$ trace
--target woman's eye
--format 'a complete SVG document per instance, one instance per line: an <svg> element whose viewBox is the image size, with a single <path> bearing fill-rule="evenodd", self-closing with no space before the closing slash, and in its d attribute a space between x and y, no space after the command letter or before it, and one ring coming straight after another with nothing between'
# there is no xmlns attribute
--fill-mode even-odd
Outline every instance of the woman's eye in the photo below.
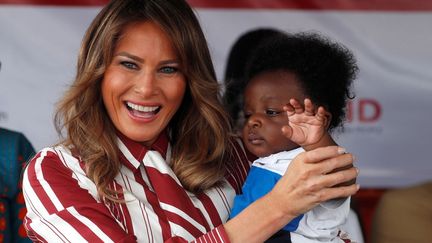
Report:
<svg viewBox="0 0 432 243"><path fill-rule="evenodd" d="M174 67L166 66L168 67L162 67L160 70L160 72L167 74L172 74L177 72L178 70L178 68Z"/></svg>
<svg viewBox="0 0 432 243"><path fill-rule="evenodd" d="M272 110L266 110L266 115L271 116L276 116L280 114L281 112L280 111Z"/></svg>
<svg viewBox="0 0 432 243"><path fill-rule="evenodd" d="M126 61L122 61L120 64L128 69L138 69L138 66L135 64L131 62Z"/></svg>

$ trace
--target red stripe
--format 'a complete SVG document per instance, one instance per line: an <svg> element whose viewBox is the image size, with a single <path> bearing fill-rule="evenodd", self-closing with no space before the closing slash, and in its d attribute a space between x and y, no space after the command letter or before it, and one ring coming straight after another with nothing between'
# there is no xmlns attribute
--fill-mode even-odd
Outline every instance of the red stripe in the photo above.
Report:
<svg viewBox="0 0 432 243"><path fill-rule="evenodd" d="M199 237L200 236L204 234L196 227L190 222L184 218L175 213L169 211L165 211L165 213L172 223L178 224L178 225L182 227L195 237ZM199 224L202 226L204 225ZM205 230L208 231L208 229Z"/></svg>
<svg viewBox="0 0 432 243"><path fill-rule="evenodd" d="M226 8L259 9L288 9L311 10L358 10L397 11L432 11L432 1L422 0L409 0L411 1L403 0L333 0L329 1L323 0L250 0L220 0L216 1L208 0L187 0L191 5L198 8Z"/></svg>
<svg viewBox="0 0 432 243"><path fill-rule="evenodd" d="M34 191L36 194L38 198L43 204L45 208L49 214L56 213L57 211L56 207L54 205L49 197L40 183L40 182L37 177L35 169L36 160L41 158L41 153L37 153L39 154L33 158L29 165L27 169L28 181L29 179L30 186ZM51 163L56 163L56 161L52 161L48 158L48 154L53 154L52 152L48 152L48 153L43 160L41 166L42 170L41 168L43 174L47 173L45 167L48 163L53 162Z"/></svg>
<svg viewBox="0 0 432 243"><path fill-rule="evenodd" d="M155 214L158 216L159 224L161 228L164 241L170 238L171 236L171 229L165 215L163 210L159 206L159 201L154 192L151 191L148 186L145 182L142 176L141 171L137 171L135 174L135 178L136 182L142 185L148 202L152 207ZM151 228L149 229L153 232Z"/></svg>
<svg viewBox="0 0 432 243"><path fill-rule="evenodd" d="M104 5L109 1L107 0L0 0L0 4L4 4L25 5L43 5L62 6L100 6Z"/></svg>
<svg viewBox="0 0 432 243"><path fill-rule="evenodd" d="M42 171L46 179L55 195L65 208L72 206L83 216L91 219L97 226L107 226L110 220L115 224L108 209L101 203L97 203L87 190L81 188L76 180L72 178L72 171L64 166L57 154L49 151L41 163ZM41 157L35 157L28 168L28 176L32 187L48 212L51 214L56 214L64 219L84 237L87 237L89 229L64 210L59 212L55 207L53 203L35 177L35 160ZM127 234L119 227L112 224L109 228L101 229L112 237L123 237ZM58 230L53 230L53 233L62 233L61 228L57 228L57 225L53 225L51 221L42 219L42 221L49 227ZM38 209L33 209L34 205L31 204L33 211ZM82 207L75 207L80 204ZM62 237L67 239L67 235Z"/></svg>
<svg viewBox="0 0 432 243"><path fill-rule="evenodd" d="M64 210L56 215L58 216L64 220L74 228L81 235L86 237L84 237L87 241L92 242L102 242L102 240L92 231L85 225L71 214L69 211L65 210ZM69 238L66 235L65 238Z"/></svg>
<svg viewBox="0 0 432 243"><path fill-rule="evenodd" d="M146 167L147 174L160 201L175 207L179 210L182 211L206 228L207 230L211 230L206 220L201 211L197 209L190 199L186 192L184 188L177 184L177 183L170 175L162 173L155 168L151 167Z"/></svg>
<svg viewBox="0 0 432 243"><path fill-rule="evenodd" d="M217 226L222 224L222 222L219 214L213 202L210 197L206 194L205 193L201 193L196 197L200 200L208 214L213 225L213 226Z"/></svg>
<svg viewBox="0 0 432 243"><path fill-rule="evenodd" d="M354 10L371 11L432 11L432 1L424 0L333 0L329 1L321 0L187 0L193 7L200 8L207 8L262 9L288 9L311 10L333 10L350 11ZM38 5L71 6L101 6L107 3L109 0L0 0L0 4Z"/></svg>
<svg viewBox="0 0 432 243"><path fill-rule="evenodd" d="M102 203L92 203L90 202L86 204L84 203L79 207L75 207L75 210L81 215L86 218L90 220L102 231L111 239L114 241L122 239L128 235L117 223L112 217L111 213L106 206ZM66 218L68 223L69 223L86 239L90 242L94 242L90 239L86 238L90 236L87 232L87 230L91 230L88 225L80 224L76 224L72 219ZM95 234L96 239L100 239ZM134 232L128 232L129 235ZM61 211L60 215L63 213Z"/></svg>
<svg viewBox="0 0 432 243"><path fill-rule="evenodd" d="M219 226L212 231L216 232L221 238L222 242L229 242L229 238L225 231L224 226L222 225L220 226Z"/></svg>

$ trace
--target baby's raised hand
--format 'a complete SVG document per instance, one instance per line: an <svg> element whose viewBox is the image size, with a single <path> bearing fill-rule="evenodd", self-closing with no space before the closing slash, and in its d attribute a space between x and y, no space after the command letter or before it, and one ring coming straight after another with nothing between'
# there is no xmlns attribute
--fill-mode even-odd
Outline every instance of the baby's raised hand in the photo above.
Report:
<svg viewBox="0 0 432 243"><path fill-rule="evenodd" d="M285 105L284 108L287 114L288 118L288 124L282 127L282 131L287 138L303 147L315 144L319 142L323 136L327 133L327 129L330 118L330 114L321 105L317 110L311 100L306 98L304 101L304 107L297 99L290 99L290 104Z"/></svg>

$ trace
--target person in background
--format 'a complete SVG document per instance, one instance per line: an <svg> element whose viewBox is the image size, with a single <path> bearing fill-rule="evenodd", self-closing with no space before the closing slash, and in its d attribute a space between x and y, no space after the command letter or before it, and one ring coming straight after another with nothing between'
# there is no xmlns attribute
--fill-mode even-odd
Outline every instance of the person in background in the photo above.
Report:
<svg viewBox="0 0 432 243"><path fill-rule="evenodd" d="M351 90L352 83L356 76L358 69L353 55L346 47L315 33L299 33L275 36L258 47L251 59L246 74L247 85L244 92L244 112L245 120L242 139L248 150L259 158L254 162L243 187L242 194L236 196L231 216L235 216L250 204L268 193L276 183L285 173L293 158L304 151L334 144L329 132L341 125L345 114L346 100L353 98ZM311 242L350 242L342 232L341 227L347 220L350 209L350 197L321 203L310 211L297 217L267 242L296 242L300 243ZM283 129L285 134L281 133Z"/></svg>
<svg viewBox="0 0 432 243"><path fill-rule="evenodd" d="M55 116L57 129L65 137L56 145L42 149L26 168L23 178L23 190L28 211L25 224L29 237L35 241L61 242L65 241L78 242L262 242L298 215L329 199L350 196L358 190L358 185L333 186L357 177L358 171L354 168L345 169L332 174L322 174L330 170L353 165L353 156L337 145L309 151L296 157L291 164L289 171L270 193L228 221L228 217L234 196L239 193L250 165L244 146L232 134L229 119L220 102L219 89L206 40L194 12L185 0L112 0L102 9L88 28L80 50L75 80L59 103Z"/></svg>
<svg viewBox="0 0 432 243"><path fill-rule="evenodd" d="M23 225L23 219L26 213L22 189L21 177L22 171L25 166L27 161L33 156L35 152L31 144L28 140L22 133L3 128L0 128L0 242L22 243L27 242L31 242L27 235ZM0 63L0 71L1 69L1 61Z"/></svg>
<svg viewBox="0 0 432 243"><path fill-rule="evenodd" d="M223 103L231 118L234 130L236 133L240 134L244 123L243 106L243 92L247 83L244 79L247 64L254 52L261 43L276 36L283 35L285 34L281 31L274 28L265 28L263 27L249 30L240 35L231 48L227 59L224 77L225 90L223 97Z"/></svg>
<svg viewBox="0 0 432 243"><path fill-rule="evenodd" d="M372 223L371 240L372 243L403 243L407 242L428 243L432 241L432 181L408 187L389 190L385 192L381 198L375 211Z"/></svg>
<svg viewBox="0 0 432 243"><path fill-rule="evenodd" d="M0 128L0 213L0 242L31 242L27 237L26 231L23 226L23 219L26 213L26 210L22 190L21 173L27 162L35 153L33 147L24 135L18 132L2 128Z"/></svg>

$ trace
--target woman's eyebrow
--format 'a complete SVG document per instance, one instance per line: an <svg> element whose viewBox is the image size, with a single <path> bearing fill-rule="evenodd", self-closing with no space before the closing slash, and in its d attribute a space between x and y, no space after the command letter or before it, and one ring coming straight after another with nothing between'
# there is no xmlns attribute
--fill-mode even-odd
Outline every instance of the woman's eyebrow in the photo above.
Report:
<svg viewBox="0 0 432 243"><path fill-rule="evenodd" d="M120 52L114 55L117 56L123 56L132 59L141 63L144 63L144 59L137 56L129 53L127 52ZM171 59L162 61L161 62L162 65L169 64L178 64L181 62L177 59Z"/></svg>
<svg viewBox="0 0 432 243"><path fill-rule="evenodd" d="M177 59L169 59L171 60L166 60L159 62L164 65L169 64L178 64L181 62Z"/></svg>
<svg viewBox="0 0 432 243"><path fill-rule="evenodd" d="M127 57L139 62L143 63L144 61L145 60L141 58L132 54L125 52L120 52L114 55L117 56L122 56Z"/></svg>

